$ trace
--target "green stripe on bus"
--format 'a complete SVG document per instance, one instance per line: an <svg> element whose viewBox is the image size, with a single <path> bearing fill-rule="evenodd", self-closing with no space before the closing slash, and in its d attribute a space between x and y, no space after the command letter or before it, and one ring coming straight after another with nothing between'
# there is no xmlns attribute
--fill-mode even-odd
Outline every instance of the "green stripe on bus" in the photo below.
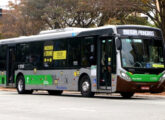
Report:
<svg viewBox="0 0 165 120"><path fill-rule="evenodd" d="M0 84L6 84L6 75L0 75Z"/></svg>
<svg viewBox="0 0 165 120"><path fill-rule="evenodd" d="M160 78L160 76L161 78L163 74L162 73L158 75L152 74L132 74L128 72L127 71L127 75L133 80L131 81L138 82L158 82Z"/></svg>
<svg viewBox="0 0 165 120"><path fill-rule="evenodd" d="M51 75L26 75L24 76L25 78L25 84L30 85L53 85L53 79Z"/></svg>

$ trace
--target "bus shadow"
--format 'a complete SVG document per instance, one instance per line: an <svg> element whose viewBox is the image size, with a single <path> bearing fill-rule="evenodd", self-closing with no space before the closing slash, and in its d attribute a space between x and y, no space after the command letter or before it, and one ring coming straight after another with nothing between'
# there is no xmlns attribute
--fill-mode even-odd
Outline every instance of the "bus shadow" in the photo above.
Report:
<svg viewBox="0 0 165 120"><path fill-rule="evenodd" d="M149 96L137 96L135 95L134 97L127 99L123 98L119 95L102 95L98 94L93 97L84 97L79 94L65 94L65 93L61 95L51 95L44 93L33 93L33 95L42 95L40 96L44 95L45 97L45 95L50 96L63 97L67 98L72 97L76 98L91 99L102 99L106 100L104 99L115 100L151 100L151 97ZM165 98L154 97L154 99L163 99Z"/></svg>
<svg viewBox="0 0 165 120"><path fill-rule="evenodd" d="M129 99L125 99L123 98L118 94L98 94L98 93L93 97L85 97L81 96L81 94L77 92L78 93L65 93L65 92L61 95L49 95L46 91L42 91L40 92L33 92L33 94L20 94L23 95L27 95L31 96L29 95L38 96L47 96L62 97L68 98L71 97L75 98L90 99L99 99L106 100L104 99L115 100L165 100L165 97L155 96L151 95L153 96L147 95L136 95ZM8 93L8 91L4 91L7 92L4 94L8 95L12 95L10 94L14 95L18 95L18 93L14 91Z"/></svg>
<svg viewBox="0 0 165 120"><path fill-rule="evenodd" d="M77 97L87 99L87 98L90 99L102 99L106 100L104 99L115 100L148 100L148 98L140 97L133 97L129 99L122 98L121 96L115 96L111 95L103 96L99 95L92 97L84 97L80 95L62 95L60 96L67 97Z"/></svg>

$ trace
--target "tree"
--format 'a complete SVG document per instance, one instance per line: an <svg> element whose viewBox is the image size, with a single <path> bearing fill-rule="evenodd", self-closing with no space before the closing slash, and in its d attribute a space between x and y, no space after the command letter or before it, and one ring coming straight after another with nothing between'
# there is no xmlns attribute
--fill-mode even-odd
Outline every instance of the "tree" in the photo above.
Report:
<svg viewBox="0 0 165 120"><path fill-rule="evenodd" d="M23 14L22 13L20 9L21 9L21 4L17 5L12 3L11 1L9 4L10 8L13 8L10 10L4 10L4 14L0 21L2 24L0 26L0 33L2 33L2 37L4 38L8 38L20 36L26 36L30 35L37 34L42 30L43 22L38 20L32 19L28 16Z"/></svg>
<svg viewBox="0 0 165 120"><path fill-rule="evenodd" d="M19 35L15 32L15 25L16 19L15 21L15 16L13 16L9 14L8 15L6 14L4 15L3 16L0 20L1 24L0 26L1 40L2 38L6 38L15 37ZM6 10L5 13L7 12Z"/></svg>
<svg viewBox="0 0 165 120"><path fill-rule="evenodd" d="M127 17L123 20L124 23L122 24L132 24L141 25L153 26L155 25L151 25L153 24L149 23L148 18L144 17L134 16L135 15L131 15Z"/></svg>
<svg viewBox="0 0 165 120"><path fill-rule="evenodd" d="M141 12L145 14L153 21L156 26L157 27L162 29L164 38L165 38L165 0L139 0L141 1L137 0L136 3L138 3L138 7L136 4L136 6L140 11L141 9Z"/></svg>
<svg viewBox="0 0 165 120"><path fill-rule="evenodd" d="M158 8L157 6L158 13L160 17L160 18L159 22L161 26L159 27L162 29L164 38L165 40L165 0L161 0L157 1L158 3Z"/></svg>
<svg viewBox="0 0 165 120"><path fill-rule="evenodd" d="M131 4L135 4L129 0L117 0L119 1L113 0L53 0L55 1L49 0L30 0L26 1L23 1L22 4L22 12L33 19L38 19L44 21L47 26L48 27L52 29L57 28L62 28L67 26L74 27L81 27L102 26L106 24L107 24L116 18L120 18L120 16L124 16L123 17L128 15L132 12L138 10ZM32 9L29 12L28 9Z"/></svg>
<svg viewBox="0 0 165 120"><path fill-rule="evenodd" d="M5 24L3 24L4 28L2 29L6 29L9 28L3 34L3 35L7 33L8 30L9 34L14 33L15 36L26 35L38 34L38 32L44 29L52 29L68 27L91 27L102 26L106 24L141 24L148 25L147 21L142 18L131 15L133 13L140 12L144 12L150 13L147 11L151 11L148 6L144 8L144 4L149 4L148 1L150 0L143 0L139 2L139 0L22 0L20 4L16 5L10 2L10 6L12 9L8 12L12 12L10 13L15 16L14 18L10 15L8 15L8 22L4 21ZM13 30L12 32L10 28L14 29Z"/></svg>

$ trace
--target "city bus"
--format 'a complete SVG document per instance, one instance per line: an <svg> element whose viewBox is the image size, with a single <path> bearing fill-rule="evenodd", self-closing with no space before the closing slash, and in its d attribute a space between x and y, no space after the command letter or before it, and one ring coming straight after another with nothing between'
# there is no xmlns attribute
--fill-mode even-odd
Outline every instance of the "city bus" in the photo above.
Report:
<svg viewBox="0 0 165 120"><path fill-rule="evenodd" d="M96 93L120 93L123 98L131 98L136 92L160 93L165 90L165 74L164 63L165 53L163 37L160 29L145 26L133 25L119 25L113 26L109 25L109 26L94 28L68 28L43 31L37 35L0 40L0 83L2 87L16 87L19 94L30 94L35 90L45 90L52 95L61 95L63 91L79 91L85 97L92 97Z"/></svg>

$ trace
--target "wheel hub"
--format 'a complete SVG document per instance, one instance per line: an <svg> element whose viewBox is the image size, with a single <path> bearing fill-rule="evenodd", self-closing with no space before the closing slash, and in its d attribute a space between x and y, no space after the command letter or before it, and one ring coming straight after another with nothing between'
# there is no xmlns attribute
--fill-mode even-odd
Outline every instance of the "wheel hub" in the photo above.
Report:
<svg viewBox="0 0 165 120"><path fill-rule="evenodd" d="M21 80L19 80L18 85L18 90L21 91L23 90L23 81Z"/></svg>
<svg viewBox="0 0 165 120"><path fill-rule="evenodd" d="M85 81L82 85L83 92L84 91L88 91L89 89L89 85L90 87L89 82Z"/></svg>

